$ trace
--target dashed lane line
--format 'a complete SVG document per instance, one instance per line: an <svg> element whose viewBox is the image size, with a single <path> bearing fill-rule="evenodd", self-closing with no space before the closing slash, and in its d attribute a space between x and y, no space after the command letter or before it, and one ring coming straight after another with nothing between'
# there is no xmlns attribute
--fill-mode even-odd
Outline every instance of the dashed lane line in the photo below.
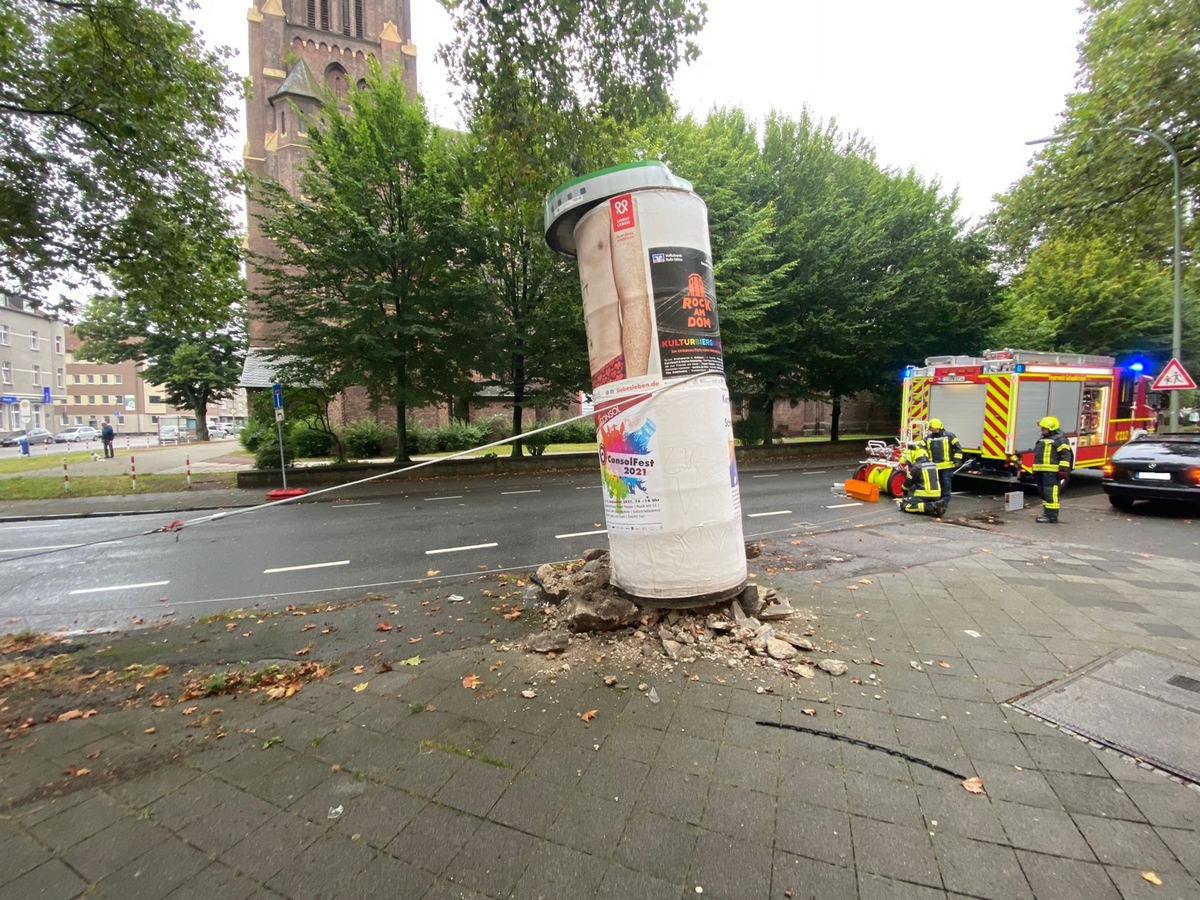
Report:
<svg viewBox="0 0 1200 900"><path fill-rule="evenodd" d="M169 580L130 584L72 590L68 595L75 595L137 589L142 588L164 586L170 584Z"/></svg>
<svg viewBox="0 0 1200 900"><path fill-rule="evenodd" d="M782 515L788 515L792 514L792 510L781 510L777 511L773 511L747 514L747 518L754 518L775 516Z"/></svg>
<svg viewBox="0 0 1200 900"><path fill-rule="evenodd" d="M349 564L350 560L342 560L340 561L334 561L285 567L269 568L264 570L262 574L271 574L325 568L341 566Z"/></svg>
<svg viewBox="0 0 1200 900"><path fill-rule="evenodd" d="M425 551L426 555L432 555L457 552L471 550L492 548L499 545L495 542L446 548L432 549Z"/></svg>
<svg viewBox="0 0 1200 900"><path fill-rule="evenodd" d="M606 528L601 530L595 530L580 532L559 534L555 535L556 539L564 539L587 536L600 535L606 535L608 532Z"/></svg>

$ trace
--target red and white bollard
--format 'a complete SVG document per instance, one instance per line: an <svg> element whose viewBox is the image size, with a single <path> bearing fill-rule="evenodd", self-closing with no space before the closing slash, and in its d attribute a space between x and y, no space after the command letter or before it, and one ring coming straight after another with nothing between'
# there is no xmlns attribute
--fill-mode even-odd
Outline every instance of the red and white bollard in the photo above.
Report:
<svg viewBox="0 0 1200 900"><path fill-rule="evenodd" d="M64 492L69 494L69 478L67 457L63 457L64 484Z"/></svg>
<svg viewBox="0 0 1200 900"><path fill-rule="evenodd" d="M190 460L190 456L185 457L186 463L186 482L189 489L192 485L191 481Z"/></svg>
<svg viewBox="0 0 1200 900"><path fill-rule="evenodd" d="M132 484L132 488L135 492L137 489L137 481L134 456L130 455L130 471Z"/></svg>

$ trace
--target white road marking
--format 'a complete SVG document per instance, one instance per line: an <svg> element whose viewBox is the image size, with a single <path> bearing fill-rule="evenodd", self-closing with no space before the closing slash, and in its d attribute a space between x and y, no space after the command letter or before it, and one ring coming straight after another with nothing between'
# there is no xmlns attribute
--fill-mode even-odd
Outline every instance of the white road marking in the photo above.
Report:
<svg viewBox="0 0 1200 900"><path fill-rule="evenodd" d="M831 505L824 507L830 509L837 509L850 507L854 507L864 505L860 502L854 502L845 504Z"/></svg>
<svg viewBox="0 0 1200 900"><path fill-rule="evenodd" d="M530 489L532 490L509 491L500 493L503 495L526 494L536 493L540 493L542 491L539 489Z"/></svg>
<svg viewBox="0 0 1200 900"><path fill-rule="evenodd" d="M455 499L462 499L462 495L454 495L452 496L434 497L426 498L426 502Z"/></svg>
<svg viewBox="0 0 1200 900"><path fill-rule="evenodd" d="M462 546L457 547L434 549L425 551L426 555L431 555L456 552L469 550L491 548L499 545L495 542Z"/></svg>
<svg viewBox="0 0 1200 900"><path fill-rule="evenodd" d="M792 514L792 510L782 510L778 511L764 512L759 513L747 514L747 518L767 517L781 515L788 515Z"/></svg>
<svg viewBox="0 0 1200 900"><path fill-rule="evenodd" d="M815 470L811 471L805 471L799 472L803 476L808 475L812 475L827 474L827 470Z"/></svg>
<svg viewBox="0 0 1200 900"><path fill-rule="evenodd" d="M287 567L270 568L263 571L263 574L270 574L313 569L341 566L349 564L349 560L327 562Z"/></svg>
<svg viewBox="0 0 1200 900"><path fill-rule="evenodd" d="M336 509L354 508L361 507L381 505L379 501L375 502L335 503L331 505L331 508Z"/></svg>
<svg viewBox="0 0 1200 900"><path fill-rule="evenodd" d="M601 485L588 485L584 486L577 486L573 489L580 490L599 489Z"/></svg>
<svg viewBox="0 0 1200 900"><path fill-rule="evenodd" d="M74 595L137 589L151 587L164 586L170 583L169 579L162 581L120 585L114 586L73 590L68 593Z"/></svg>
<svg viewBox="0 0 1200 900"><path fill-rule="evenodd" d="M750 476L753 478L769 478L780 477L779 473L774 473L772 474L760 474Z"/></svg>
<svg viewBox="0 0 1200 900"><path fill-rule="evenodd" d="M86 546L103 546L119 544L124 542L119 540L114 540L85 545L77 543L60 545L49 545L32 547L12 548L0 548L0 553L14 553L44 551L76 548Z"/></svg>
<svg viewBox="0 0 1200 900"><path fill-rule="evenodd" d="M607 529L580 532L559 534L554 536L558 539L563 539L576 537L608 534Z"/></svg>

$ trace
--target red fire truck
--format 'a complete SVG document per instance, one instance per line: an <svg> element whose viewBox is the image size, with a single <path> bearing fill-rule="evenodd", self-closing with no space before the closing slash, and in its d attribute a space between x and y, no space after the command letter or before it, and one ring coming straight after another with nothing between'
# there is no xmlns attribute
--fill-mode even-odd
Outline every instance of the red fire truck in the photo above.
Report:
<svg viewBox="0 0 1200 900"><path fill-rule="evenodd" d="M1038 421L1048 414L1057 418L1073 449L1077 468L1100 468L1120 446L1138 433L1156 429L1156 412L1145 400L1151 377L1141 374L1141 365L1118 366L1113 357L1007 349L985 351L982 357L952 356L927 358L923 367L912 366L904 371L901 432L902 441L920 440L928 431L928 420L938 418L959 438L964 450L963 475L1011 482L1031 482L1031 451L1040 434Z"/></svg>

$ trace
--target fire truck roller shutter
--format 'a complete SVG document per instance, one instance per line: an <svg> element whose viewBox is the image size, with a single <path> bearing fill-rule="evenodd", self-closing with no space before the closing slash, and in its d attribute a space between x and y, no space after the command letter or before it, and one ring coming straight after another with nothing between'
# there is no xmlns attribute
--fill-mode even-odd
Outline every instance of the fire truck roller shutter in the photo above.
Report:
<svg viewBox="0 0 1200 900"><path fill-rule="evenodd" d="M1068 435L1074 435L1079 431L1080 409L1083 384L1079 381L1034 381L1021 377L1019 388L1014 450L1019 453L1030 451L1041 435L1038 422L1048 414L1059 419L1061 430Z"/></svg>
<svg viewBox="0 0 1200 900"><path fill-rule="evenodd" d="M943 421L948 429L956 435L964 449L977 450L982 446L987 385L983 384L955 383L953 384L934 384L930 389L929 416Z"/></svg>
<svg viewBox="0 0 1200 900"><path fill-rule="evenodd" d="M1079 429L1083 384L1080 380L1069 382L1055 382L1051 383L1049 408L1048 413L1059 420L1059 427L1066 435L1076 435Z"/></svg>

